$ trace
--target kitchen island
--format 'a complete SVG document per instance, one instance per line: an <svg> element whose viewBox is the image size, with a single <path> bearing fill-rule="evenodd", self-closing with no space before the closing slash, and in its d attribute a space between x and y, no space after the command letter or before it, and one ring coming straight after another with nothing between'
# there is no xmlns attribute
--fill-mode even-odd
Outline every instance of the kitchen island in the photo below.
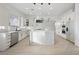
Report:
<svg viewBox="0 0 79 59"><path fill-rule="evenodd" d="M44 45L54 45L54 31L50 30L46 30L38 29L34 29L36 30L31 30L30 33L30 44L35 43L35 44Z"/></svg>

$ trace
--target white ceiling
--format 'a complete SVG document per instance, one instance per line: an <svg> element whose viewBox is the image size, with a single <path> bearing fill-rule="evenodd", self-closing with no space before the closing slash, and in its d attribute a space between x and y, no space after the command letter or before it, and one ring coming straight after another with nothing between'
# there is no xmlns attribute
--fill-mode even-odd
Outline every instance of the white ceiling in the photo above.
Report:
<svg viewBox="0 0 79 59"><path fill-rule="evenodd" d="M32 3L11 3L10 5L14 7L20 11L26 14L36 15L37 17L37 15L46 16L56 16L61 14L74 7L74 4L72 3L52 3L49 5L46 3L45 2L42 6L40 3L36 3L36 5L35 5Z"/></svg>

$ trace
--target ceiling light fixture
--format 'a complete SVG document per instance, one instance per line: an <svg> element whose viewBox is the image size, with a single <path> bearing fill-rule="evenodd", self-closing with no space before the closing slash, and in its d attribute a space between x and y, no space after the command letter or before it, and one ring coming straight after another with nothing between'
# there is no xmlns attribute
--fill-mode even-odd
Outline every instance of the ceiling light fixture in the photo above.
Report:
<svg viewBox="0 0 79 59"><path fill-rule="evenodd" d="M35 5L36 5L36 3L32 3Z"/></svg>
<svg viewBox="0 0 79 59"><path fill-rule="evenodd" d="M43 5L43 3L40 4Z"/></svg>
<svg viewBox="0 0 79 59"><path fill-rule="evenodd" d="M47 4L50 5L50 3Z"/></svg>

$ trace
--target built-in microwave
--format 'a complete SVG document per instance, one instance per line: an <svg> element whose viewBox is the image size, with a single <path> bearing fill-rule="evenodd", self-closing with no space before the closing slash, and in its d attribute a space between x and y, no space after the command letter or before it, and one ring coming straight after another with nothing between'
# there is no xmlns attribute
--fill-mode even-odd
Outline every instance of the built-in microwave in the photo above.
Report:
<svg viewBox="0 0 79 59"><path fill-rule="evenodd" d="M36 23L43 23L43 20L36 20Z"/></svg>

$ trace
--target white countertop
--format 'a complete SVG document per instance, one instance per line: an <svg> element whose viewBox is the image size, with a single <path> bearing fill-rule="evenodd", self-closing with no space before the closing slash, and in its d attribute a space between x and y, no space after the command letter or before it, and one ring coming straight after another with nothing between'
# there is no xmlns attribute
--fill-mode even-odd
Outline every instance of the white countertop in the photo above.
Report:
<svg viewBox="0 0 79 59"><path fill-rule="evenodd" d="M0 33L12 33L17 31L0 31Z"/></svg>

